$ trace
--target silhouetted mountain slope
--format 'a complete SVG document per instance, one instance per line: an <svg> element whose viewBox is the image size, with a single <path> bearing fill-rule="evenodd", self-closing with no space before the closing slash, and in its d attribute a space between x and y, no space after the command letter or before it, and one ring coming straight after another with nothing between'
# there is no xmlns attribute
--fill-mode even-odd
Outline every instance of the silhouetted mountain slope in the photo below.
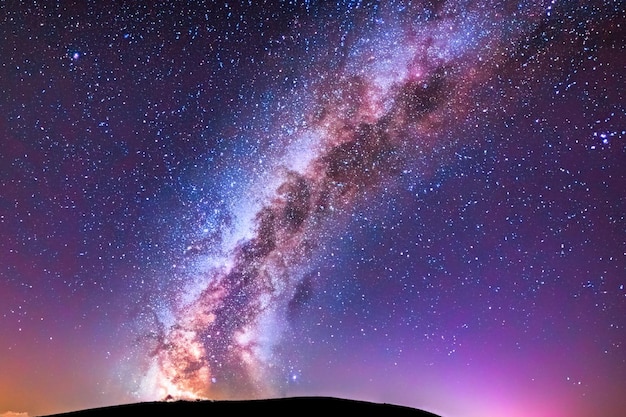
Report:
<svg viewBox="0 0 626 417"><path fill-rule="evenodd" d="M268 413L272 416L283 415L297 415L301 413L320 415L316 413L332 413L332 415L377 415L407 417L440 417L431 413L406 407L326 397L296 397L294 398L243 401L186 401L141 403L115 406L72 412L54 415L56 417L114 417L137 416L199 416L240 415L247 412L262 413Z"/></svg>

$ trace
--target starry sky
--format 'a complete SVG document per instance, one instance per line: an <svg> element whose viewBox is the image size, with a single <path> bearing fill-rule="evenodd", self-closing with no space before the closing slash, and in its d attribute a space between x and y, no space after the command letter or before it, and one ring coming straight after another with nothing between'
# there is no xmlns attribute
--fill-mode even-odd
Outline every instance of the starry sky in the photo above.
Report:
<svg viewBox="0 0 626 417"><path fill-rule="evenodd" d="M626 100L626 13L620 1L407 1L301 1L155 2L42 1L0 3L0 413L44 414L145 400L258 398L301 395L325 395L407 405L451 417L544 417L621 416L626 406Z"/></svg>

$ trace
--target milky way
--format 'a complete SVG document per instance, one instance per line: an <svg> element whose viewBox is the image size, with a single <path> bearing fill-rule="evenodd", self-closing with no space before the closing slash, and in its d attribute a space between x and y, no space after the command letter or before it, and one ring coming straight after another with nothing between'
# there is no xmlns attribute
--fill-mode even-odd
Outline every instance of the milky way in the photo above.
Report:
<svg viewBox="0 0 626 417"><path fill-rule="evenodd" d="M356 199L375 199L381 187L394 181L394 177L413 167L411 160L421 156L439 162L433 153L454 145L446 135L463 125L467 115L463 100L496 70L506 42L516 44L516 34L504 32L509 20L499 16L500 12L484 4L468 6L444 4L432 9L432 16L424 17L424 10L417 8L417 14L383 33L359 33L360 37L371 36L384 41L355 45L350 56L334 70L332 79L322 80L308 94L313 102L304 118L300 131L288 140L288 147L297 147L302 137L306 142L305 161L291 168L289 159L252 184L246 195L259 207L253 211L253 221L246 224L250 230L235 230L240 238L234 246L220 251L220 258L211 261L212 266L195 274L191 297L184 294L168 315L156 337L154 361L144 388L162 397L202 398L277 395L277 377L272 375L273 349L280 340L288 305L296 298L309 260L314 258L330 229L337 228L343 213L351 212ZM524 9L524 23L517 28L532 30L532 16L542 13L541 7ZM201 254L193 253L194 258L204 258ZM417 169L412 175L425 175ZM491 63L482 66L482 59Z"/></svg>
<svg viewBox="0 0 626 417"><path fill-rule="evenodd" d="M626 287L625 111L624 8L620 2L347 1L143 3L0 4L0 110L0 365L0 410L44 414L138 400L256 398L297 395L328 395L402 404L454 417L621 415L624 408Z"/></svg>

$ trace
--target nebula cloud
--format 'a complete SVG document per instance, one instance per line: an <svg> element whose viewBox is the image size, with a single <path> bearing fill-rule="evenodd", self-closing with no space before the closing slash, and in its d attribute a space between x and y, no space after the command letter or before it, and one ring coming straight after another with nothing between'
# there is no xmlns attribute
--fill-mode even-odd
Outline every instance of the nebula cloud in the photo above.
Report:
<svg viewBox="0 0 626 417"><path fill-rule="evenodd" d="M144 391L158 397L172 396L182 398L253 397L275 395L280 384L273 372L273 351L286 325L286 311L296 296L308 262L316 255L324 235L339 224L355 203L401 173L404 168L411 166L410 160L446 147L444 131L466 116L464 99L489 75L490 67L482 61L497 62L502 49L498 42L515 42L514 35L505 32L506 21L484 3L469 9L448 2L443 4L437 18L409 21L383 36L384 44L356 46L351 58L334 79L322 80L310 95L314 102L305 127L292 142L292 148L302 142L306 148L304 162L293 168L283 165L275 166L272 178L253 185L249 194L252 203L261 195L251 228L234 234L243 237L210 262L211 266L193 278L194 288L170 308L158 334L150 370L143 383ZM490 18L474 19L480 13L491 13ZM199 253L195 257L212 257Z"/></svg>

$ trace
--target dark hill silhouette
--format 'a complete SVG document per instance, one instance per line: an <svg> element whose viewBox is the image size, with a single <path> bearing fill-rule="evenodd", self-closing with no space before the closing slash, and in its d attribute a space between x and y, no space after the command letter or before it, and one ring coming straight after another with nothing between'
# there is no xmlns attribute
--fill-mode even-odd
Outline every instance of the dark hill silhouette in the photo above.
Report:
<svg viewBox="0 0 626 417"><path fill-rule="evenodd" d="M302 415L306 414L323 415L355 415L359 416L376 415L407 417L440 417L431 413L407 407L327 397L295 397L291 398L242 401L193 401L151 402L113 406L72 412L54 415L54 417L108 417L153 416L215 416L246 415L241 413L268 413L272 416Z"/></svg>

